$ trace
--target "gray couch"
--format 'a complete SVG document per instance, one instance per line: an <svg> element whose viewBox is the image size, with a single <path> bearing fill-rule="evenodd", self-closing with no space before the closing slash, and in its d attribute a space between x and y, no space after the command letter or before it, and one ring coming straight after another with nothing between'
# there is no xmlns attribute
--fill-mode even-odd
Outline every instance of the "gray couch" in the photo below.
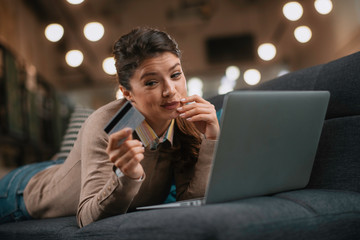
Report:
<svg viewBox="0 0 360 240"><path fill-rule="evenodd" d="M81 229L77 228L75 216L54 219L34 220L0 225L0 239L167 239L322 239L360 239L360 52L351 55L329 63L291 73L260 85L255 90L326 90L332 93L310 181L305 189L279 193L274 195L251 198L220 204L197 207L134 212L105 219L91 224ZM221 108L223 96L219 96L210 99L218 109Z"/></svg>

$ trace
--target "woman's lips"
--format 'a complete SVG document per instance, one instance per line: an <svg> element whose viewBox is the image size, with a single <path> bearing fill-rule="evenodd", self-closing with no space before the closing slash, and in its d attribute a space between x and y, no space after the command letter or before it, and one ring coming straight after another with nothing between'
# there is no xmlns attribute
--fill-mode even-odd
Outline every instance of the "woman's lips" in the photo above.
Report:
<svg viewBox="0 0 360 240"><path fill-rule="evenodd" d="M179 105L179 101L173 101L175 102L166 103L162 105L161 106L168 110L172 110L177 109Z"/></svg>

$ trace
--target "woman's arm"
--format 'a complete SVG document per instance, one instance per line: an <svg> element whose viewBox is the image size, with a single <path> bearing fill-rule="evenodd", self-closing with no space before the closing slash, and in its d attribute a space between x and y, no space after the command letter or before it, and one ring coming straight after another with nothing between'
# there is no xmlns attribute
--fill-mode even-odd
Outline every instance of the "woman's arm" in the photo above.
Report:
<svg viewBox="0 0 360 240"><path fill-rule="evenodd" d="M88 119L78 137L81 138L80 144L81 152L81 187L80 200L77 215L78 223L80 227L84 226L100 219L118 214L126 213L134 197L138 192L142 183L142 180L139 181L125 175L120 177L117 176L114 171L114 163L111 161L107 150L109 143L109 138L102 128L112 116L104 117L110 114L104 109Z"/></svg>

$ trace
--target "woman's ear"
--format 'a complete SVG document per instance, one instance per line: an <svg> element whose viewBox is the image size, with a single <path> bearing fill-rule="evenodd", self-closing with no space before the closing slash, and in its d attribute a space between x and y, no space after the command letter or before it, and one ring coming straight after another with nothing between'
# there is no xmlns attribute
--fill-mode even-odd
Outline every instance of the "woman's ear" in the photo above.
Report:
<svg viewBox="0 0 360 240"><path fill-rule="evenodd" d="M122 86L119 87L125 99L126 98L128 101L133 102L132 95L130 91L126 89Z"/></svg>

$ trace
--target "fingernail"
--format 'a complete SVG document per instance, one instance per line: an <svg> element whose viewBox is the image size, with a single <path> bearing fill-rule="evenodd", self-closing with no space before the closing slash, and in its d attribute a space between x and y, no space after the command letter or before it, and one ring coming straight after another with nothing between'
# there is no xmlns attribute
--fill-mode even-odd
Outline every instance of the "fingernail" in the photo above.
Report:
<svg viewBox="0 0 360 240"><path fill-rule="evenodd" d="M190 118L185 119L188 121L189 121L193 120Z"/></svg>
<svg viewBox="0 0 360 240"><path fill-rule="evenodd" d="M180 111L184 108L180 107L176 109L178 110L179 111Z"/></svg>
<svg viewBox="0 0 360 240"><path fill-rule="evenodd" d="M182 113L178 116L182 117L186 114L184 113Z"/></svg>
<svg viewBox="0 0 360 240"><path fill-rule="evenodd" d="M179 100L182 102L187 101L185 100L187 99L183 98Z"/></svg>

